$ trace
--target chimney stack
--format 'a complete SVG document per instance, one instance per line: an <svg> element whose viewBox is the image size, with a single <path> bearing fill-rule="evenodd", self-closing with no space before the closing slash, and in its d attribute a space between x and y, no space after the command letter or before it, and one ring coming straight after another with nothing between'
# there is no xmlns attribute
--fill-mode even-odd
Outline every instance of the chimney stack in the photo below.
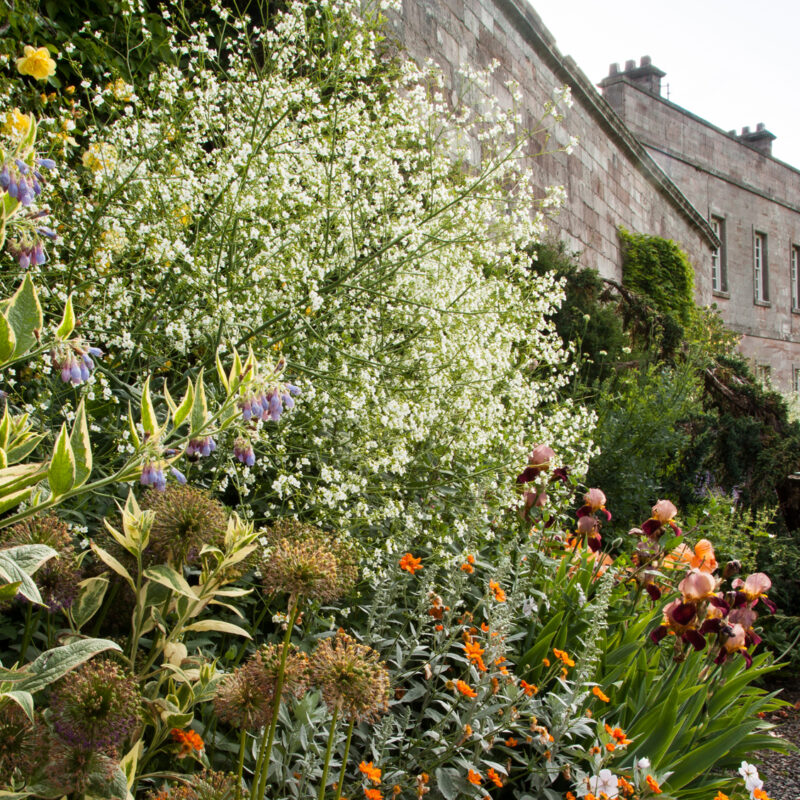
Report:
<svg viewBox="0 0 800 800"><path fill-rule="evenodd" d="M756 150L765 155L772 155L772 143L776 136L767 130L764 122L757 123L756 131L751 131L749 127L743 127L740 135L736 136L737 140Z"/></svg>
<svg viewBox="0 0 800 800"><path fill-rule="evenodd" d="M604 89L616 83L625 82L629 83L644 91L657 96L661 96L661 79L666 73L653 65L651 57L647 55L641 57L638 67L634 59L626 60L624 71L620 71L618 63L610 64L609 75L600 82L599 86Z"/></svg>

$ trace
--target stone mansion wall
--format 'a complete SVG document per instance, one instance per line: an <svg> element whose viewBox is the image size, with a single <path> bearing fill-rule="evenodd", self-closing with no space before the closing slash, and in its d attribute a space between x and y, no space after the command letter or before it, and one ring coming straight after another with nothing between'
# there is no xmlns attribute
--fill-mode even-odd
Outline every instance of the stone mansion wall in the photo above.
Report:
<svg viewBox="0 0 800 800"><path fill-rule="evenodd" d="M743 335L742 349L781 390L797 389L800 362L800 172L770 157L772 134L760 127L755 132L726 133L659 96L662 73L645 58L639 66L631 62L602 81L603 96L570 58L559 53L554 40L526 0L403 0L402 12L389 20L407 54L420 61L431 58L440 64L448 89L458 90L458 67L465 63L482 69L495 59L500 65L494 76L492 90L503 103L512 102L503 82L512 77L522 86L526 119L532 126L555 89L567 83L576 102L554 134L560 146L576 135L580 142L573 154L555 153L538 158L535 166L542 190L553 183L567 189L567 205L550 225L554 235L582 254L581 263L608 277L621 278L621 261L617 227L676 240L687 253L695 269L696 300L701 304L717 303L726 322Z"/></svg>
<svg viewBox="0 0 800 800"><path fill-rule="evenodd" d="M504 84L510 77L521 85L526 123L533 127L554 90L566 84L571 86L574 104L554 133L557 144L565 146L573 135L580 139L573 154L555 153L539 157L535 163L542 191L549 185L565 186L568 202L551 226L555 236L564 239L572 250L583 251L582 265L598 269L605 277L621 278L618 226L677 240L685 248L694 264L707 262L716 241L709 225L639 143L572 60L561 56L551 35L524 0L403 0L402 12L390 21L407 54L419 61L431 58L440 64L447 88L454 91L458 85L458 67L465 63L482 69L495 59L501 65L494 75L492 90L502 103L512 103ZM710 277L700 275L697 282L699 298L710 299Z"/></svg>
<svg viewBox="0 0 800 800"><path fill-rule="evenodd" d="M640 67L629 61L624 72L612 64L612 74L602 81L604 96L638 139L694 205L714 225L722 241L719 254L694 266L713 275L712 294L727 325L742 334L741 349L778 388L797 391L800 372L800 287L797 280L800 267L800 172L771 156L771 142L775 137L760 124L755 131L725 132L660 96L660 77L664 74L647 61Z"/></svg>

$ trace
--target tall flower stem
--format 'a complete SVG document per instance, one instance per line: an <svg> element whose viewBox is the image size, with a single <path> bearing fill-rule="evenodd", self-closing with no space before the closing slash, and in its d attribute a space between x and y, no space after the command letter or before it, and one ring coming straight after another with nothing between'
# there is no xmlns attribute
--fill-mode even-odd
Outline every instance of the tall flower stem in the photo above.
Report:
<svg viewBox="0 0 800 800"><path fill-rule="evenodd" d="M243 771L246 743L246 738L247 734L245 729L242 729L240 733L239 752L237 773L236 794L235 793L236 800L241 800L242 794L242 789Z"/></svg>
<svg viewBox="0 0 800 800"><path fill-rule="evenodd" d="M340 770L339 780L338 781L334 800L340 800L341 796L342 790L349 753L354 724L354 719L351 720L349 724L344 753Z"/></svg>
<svg viewBox="0 0 800 800"><path fill-rule="evenodd" d="M261 800L265 792L269 762L277 724L285 675L285 670L293 628L299 612L299 598L294 598L290 611L286 632L284 637L279 668L275 686L273 715L267 732L262 742L254 774L253 785L254 791L252 795L253 800Z"/></svg>
<svg viewBox="0 0 800 800"><path fill-rule="evenodd" d="M335 738L336 725L339 709L337 705L333 710L330 726L330 730L328 739L324 765L321 780L319 792L318 796L318 800L324 800L329 769L330 762ZM340 790L340 784L337 788L337 794ZM342 770L346 762L343 761Z"/></svg>

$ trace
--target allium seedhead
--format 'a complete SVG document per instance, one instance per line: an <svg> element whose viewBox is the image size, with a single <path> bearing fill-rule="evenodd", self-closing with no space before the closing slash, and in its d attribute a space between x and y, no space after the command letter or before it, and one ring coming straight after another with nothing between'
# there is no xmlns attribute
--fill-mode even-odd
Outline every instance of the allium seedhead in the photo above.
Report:
<svg viewBox="0 0 800 800"><path fill-rule="evenodd" d="M53 691L50 703L52 726L62 741L71 747L86 750L95 750L111 753L129 736L139 722L141 699L137 683L114 662L94 660L83 665L63 678Z"/></svg>
<svg viewBox="0 0 800 800"><path fill-rule="evenodd" d="M261 564L262 581L266 590L324 602L331 602L341 597L351 589L357 578L357 562L351 547L332 534L324 532L312 526L290 520L282 520L275 524L267 535L269 544Z"/></svg>
<svg viewBox="0 0 800 800"><path fill-rule="evenodd" d="M205 769L200 772L191 776L191 785L181 784L163 788L157 792L151 792L148 796L148 800L233 800L237 795L236 789L237 780L234 774Z"/></svg>
<svg viewBox="0 0 800 800"><path fill-rule="evenodd" d="M70 607L78 593L78 585L82 578L69 530L66 524L54 515L45 515L30 518L2 532L0 546L17 546L31 544L45 544L58 552L59 557L48 560L33 575L46 607L52 612Z"/></svg>
<svg viewBox="0 0 800 800"><path fill-rule="evenodd" d="M149 550L154 560L166 562L176 566L195 561L202 547L207 544L223 545L227 524L225 508L205 491L187 486L169 486L164 492L150 490L145 495L141 504L155 513L155 519L151 528Z"/></svg>
<svg viewBox="0 0 800 800"><path fill-rule="evenodd" d="M56 791L56 795L85 794L98 795L109 787L117 768L117 762L114 757L98 750L72 745L62 741L54 741L50 750L46 780L49 787Z"/></svg>
<svg viewBox="0 0 800 800"><path fill-rule="evenodd" d="M24 779L29 777L36 767L46 762L46 739L43 727L38 720L33 724L17 704L9 700L0 710L0 789L9 787L15 775Z"/></svg>
<svg viewBox="0 0 800 800"><path fill-rule="evenodd" d="M267 724L271 719L280 664L281 648L271 644L262 646L245 664L223 678L218 687L214 702L215 711L220 720L238 729L257 729ZM304 693L306 686L307 656L293 648L289 652L285 668L282 694L300 696Z"/></svg>
<svg viewBox="0 0 800 800"><path fill-rule="evenodd" d="M364 720L372 722L388 710L389 675L386 665L381 662L379 654L370 648L360 644L341 630L333 637L324 639L311 656L309 662L309 677L311 684L320 689L324 700L329 709L338 708L346 719L358 722Z"/></svg>

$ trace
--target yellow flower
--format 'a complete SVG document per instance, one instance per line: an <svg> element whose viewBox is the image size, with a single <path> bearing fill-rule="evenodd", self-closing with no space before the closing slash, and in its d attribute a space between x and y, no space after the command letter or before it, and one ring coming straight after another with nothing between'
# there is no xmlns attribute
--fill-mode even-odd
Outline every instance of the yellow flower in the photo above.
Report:
<svg viewBox="0 0 800 800"><path fill-rule="evenodd" d="M46 47L35 48L30 46L24 46L24 56L16 60L16 66L21 75L29 75L38 80L46 80L56 73L56 63L50 56L49 52Z"/></svg>
<svg viewBox="0 0 800 800"><path fill-rule="evenodd" d="M117 80L106 85L105 89L113 95L115 99L121 102L127 102L131 100L133 95L133 87L126 83L122 78L118 78Z"/></svg>
<svg viewBox="0 0 800 800"><path fill-rule="evenodd" d="M15 140L20 140L28 133L31 122L31 117L21 112L18 107L6 112L2 132Z"/></svg>
<svg viewBox="0 0 800 800"><path fill-rule="evenodd" d="M115 147L107 143L99 142L91 144L89 148L85 151L82 157L83 166L95 173L105 172L103 171L112 172L116 164L118 155Z"/></svg>

